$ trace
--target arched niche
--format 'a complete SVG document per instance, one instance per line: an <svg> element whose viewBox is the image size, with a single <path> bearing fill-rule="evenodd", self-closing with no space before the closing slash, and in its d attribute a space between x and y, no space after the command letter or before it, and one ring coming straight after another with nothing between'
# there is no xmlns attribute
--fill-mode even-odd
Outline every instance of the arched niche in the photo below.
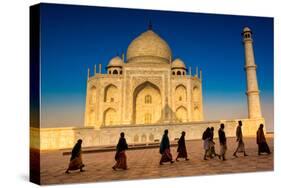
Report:
<svg viewBox="0 0 281 188"><path fill-rule="evenodd" d="M115 70L113 70L113 74L118 74L118 72L115 68Z"/></svg>
<svg viewBox="0 0 281 188"><path fill-rule="evenodd" d="M194 86L192 92L193 101L194 103L198 103L200 100L200 92L198 86Z"/></svg>
<svg viewBox="0 0 281 188"><path fill-rule="evenodd" d="M145 134L144 133L141 137L141 142L143 143L147 142L147 138Z"/></svg>
<svg viewBox="0 0 281 188"><path fill-rule="evenodd" d="M89 115L89 123L92 124L95 122L95 110L93 109L91 109Z"/></svg>
<svg viewBox="0 0 281 188"><path fill-rule="evenodd" d="M89 94L89 104L93 105L94 104L96 103L97 91L96 87L94 86L93 85L90 89Z"/></svg>
<svg viewBox="0 0 281 188"><path fill-rule="evenodd" d="M187 100L187 90L185 86L181 84L177 86L175 90L175 98L177 102L186 102Z"/></svg>
<svg viewBox="0 0 281 188"><path fill-rule="evenodd" d="M139 141L139 137L140 136L136 135L134 137L134 143L140 142Z"/></svg>
<svg viewBox="0 0 281 188"><path fill-rule="evenodd" d="M104 115L103 122L104 120L104 125L114 125L118 124L118 118L116 110L113 108L108 108L108 109L104 111Z"/></svg>
<svg viewBox="0 0 281 188"><path fill-rule="evenodd" d="M149 135L149 140L150 142L154 142L154 135L152 134Z"/></svg>
<svg viewBox="0 0 281 188"><path fill-rule="evenodd" d="M104 94L104 102L117 102L118 100L117 93L118 95L118 89L115 85L111 84L109 84L109 85L105 87Z"/></svg>
<svg viewBox="0 0 281 188"><path fill-rule="evenodd" d="M187 122L188 118L187 109L183 106L181 106L177 108L176 111L176 115L177 121L182 122Z"/></svg>
<svg viewBox="0 0 281 188"><path fill-rule="evenodd" d="M151 124L155 123L159 121L161 117L161 113L162 103L160 88L152 83L148 81L147 81L137 86L133 93L133 123L138 124ZM149 96L151 97L146 97Z"/></svg>

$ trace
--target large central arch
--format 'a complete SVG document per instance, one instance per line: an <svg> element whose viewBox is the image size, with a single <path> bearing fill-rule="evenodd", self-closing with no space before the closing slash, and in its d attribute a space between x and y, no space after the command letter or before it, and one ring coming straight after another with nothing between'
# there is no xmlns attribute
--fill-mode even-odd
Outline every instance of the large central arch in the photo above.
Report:
<svg viewBox="0 0 281 188"><path fill-rule="evenodd" d="M147 81L137 86L133 93L133 123L136 124L151 124L159 122L161 118L162 106L161 90L155 85L152 83L148 81Z"/></svg>

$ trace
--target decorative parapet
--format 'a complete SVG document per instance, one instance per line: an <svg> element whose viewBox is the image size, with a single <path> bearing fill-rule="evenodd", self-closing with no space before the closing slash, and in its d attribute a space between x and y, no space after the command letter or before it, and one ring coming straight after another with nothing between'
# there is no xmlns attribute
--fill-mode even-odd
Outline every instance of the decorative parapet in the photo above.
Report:
<svg viewBox="0 0 281 188"><path fill-rule="evenodd" d="M31 128L30 133L31 141L29 147L42 150L54 150L72 148L78 139L83 139L83 147L106 146L111 146L116 144L119 138L120 132L125 132L126 139L129 144L142 143L152 143L156 140L160 140L165 129L169 129L169 136L171 140L178 139L182 131L186 131L186 139L188 140L201 139L203 131L208 127L214 127L215 131L215 137L218 137L217 132L221 123L225 124L226 137L234 137L236 133L236 128L239 120L243 121L243 136L255 136L258 128L261 123L264 123L264 119L242 119L207 121L203 121L180 123L161 124L145 125L131 125L123 126L125 125L106 126L99 129L95 129L91 127L85 127L77 128L73 127L55 128Z"/></svg>

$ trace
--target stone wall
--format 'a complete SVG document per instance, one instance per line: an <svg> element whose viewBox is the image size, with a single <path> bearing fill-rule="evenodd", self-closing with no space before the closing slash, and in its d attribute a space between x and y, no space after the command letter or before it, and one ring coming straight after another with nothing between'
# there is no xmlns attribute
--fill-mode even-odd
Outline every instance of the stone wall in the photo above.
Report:
<svg viewBox="0 0 281 188"><path fill-rule="evenodd" d="M218 136L217 132L221 123L225 123L225 131L227 136L231 137L235 136L235 132L238 120L220 120L218 121L208 121L184 123L170 124L160 124L145 126L124 126L101 127L100 129L88 128L83 127L83 128L68 127L64 128L31 128L30 133L30 144L31 148L43 150L52 150L70 148L75 144L77 139L83 139L83 147L104 146L115 145L118 141L120 132L125 132L125 136L129 144L135 144L146 143L159 142L165 129L169 129L169 136L170 140L174 140L180 137L182 131L186 131L186 140L201 139L202 134L205 129L212 126L215 128L215 137ZM264 119L243 119L243 132L244 136L254 136L260 123L264 123Z"/></svg>

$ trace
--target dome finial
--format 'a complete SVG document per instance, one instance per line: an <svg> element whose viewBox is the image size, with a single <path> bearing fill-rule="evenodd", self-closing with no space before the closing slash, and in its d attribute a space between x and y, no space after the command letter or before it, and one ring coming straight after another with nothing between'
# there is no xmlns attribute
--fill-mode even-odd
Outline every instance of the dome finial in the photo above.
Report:
<svg viewBox="0 0 281 188"><path fill-rule="evenodd" d="M148 29L148 30L152 30L152 24L151 20L149 20Z"/></svg>

